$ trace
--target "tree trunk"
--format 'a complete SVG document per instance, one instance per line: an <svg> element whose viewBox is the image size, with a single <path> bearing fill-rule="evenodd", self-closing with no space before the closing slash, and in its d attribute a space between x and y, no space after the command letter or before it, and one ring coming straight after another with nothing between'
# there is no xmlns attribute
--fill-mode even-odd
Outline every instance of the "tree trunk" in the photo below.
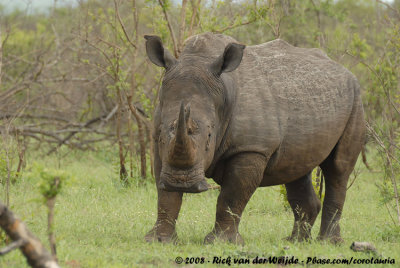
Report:
<svg viewBox="0 0 400 268"><path fill-rule="evenodd" d="M143 124L140 119L141 118L137 118L137 121L139 133L140 152L141 162L141 177L144 178L146 177L146 154L146 149L145 136Z"/></svg>
<svg viewBox="0 0 400 268"><path fill-rule="evenodd" d="M127 95L127 100L130 110L134 116L136 120L138 127L139 142L140 148L141 169L141 177L144 178L146 177L146 149L145 136L143 122L139 115L137 110L132 104L132 95L128 96Z"/></svg>
<svg viewBox="0 0 400 268"><path fill-rule="evenodd" d="M56 199L56 197L52 197L47 200L48 214L48 227L47 225L48 231L48 236L51 252L52 255L55 260L57 261L56 247L56 241L54 231L54 210Z"/></svg>
<svg viewBox="0 0 400 268"><path fill-rule="evenodd" d="M130 173L130 177L133 178L133 161L134 143L134 138L132 126L132 114L130 113L128 113L128 129L129 147L129 163Z"/></svg>
<svg viewBox="0 0 400 268"><path fill-rule="evenodd" d="M116 132L118 143L119 150L120 170L119 175L120 173L120 180L125 183L127 183L127 177L128 175L125 166L125 159L123 151L123 143L121 135L121 124L122 110L121 106L122 104L120 100L121 98L119 89L117 89L118 99L119 104L118 105L117 115L116 128Z"/></svg>
<svg viewBox="0 0 400 268"><path fill-rule="evenodd" d="M151 175L153 178L154 176L154 157L153 153L154 151L154 147L151 128L147 123L146 126L146 133L148 142L150 146L149 151L150 151L149 155L150 155Z"/></svg>

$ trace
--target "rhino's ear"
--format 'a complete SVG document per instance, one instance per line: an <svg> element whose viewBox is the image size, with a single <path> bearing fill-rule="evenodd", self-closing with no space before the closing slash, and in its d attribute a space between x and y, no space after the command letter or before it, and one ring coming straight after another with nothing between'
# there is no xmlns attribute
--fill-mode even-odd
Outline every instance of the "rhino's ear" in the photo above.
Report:
<svg viewBox="0 0 400 268"><path fill-rule="evenodd" d="M226 47L223 54L219 57L211 64L210 68L213 73L217 75L220 75L225 72L229 72L233 71L238 67L241 62L243 55L243 51L245 47L245 45L243 45L235 43L231 43L226 46Z"/></svg>
<svg viewBox="0 0 400 268"><path fill-rule="evenodd" d="M160 37L156 36L146 35L144 37L146 40L146 51L149 58L154 64L167 69L169 68L176 63L177 60L171 54L168 50L164 49L162 42Z"/></svg>

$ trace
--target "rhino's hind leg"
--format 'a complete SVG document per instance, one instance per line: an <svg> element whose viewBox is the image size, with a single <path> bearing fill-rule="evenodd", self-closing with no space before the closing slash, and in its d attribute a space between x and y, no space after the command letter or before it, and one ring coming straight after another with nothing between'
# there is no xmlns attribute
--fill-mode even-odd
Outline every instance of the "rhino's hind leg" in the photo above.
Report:
<svg viewBox="0 0 400 268"><path fill-rule="evenodd" d="M311 178L311 173L310 173L290 183L286 184L287 198L290 205L294 214L294 224L291 236L288 239L291 241L300 241L307 240L311 238L311 229L316 219L321 208L321 204L319 200L314 191Z"/></svg>
<svg viewBox="0 0 400 268"><path fill-rule="evenodd" d="M148 242L174 242L177 237L175 229L175 224L181 207L182 201L182 193L174 192L167 192L162 190L158 190L158 213L157 220L153 228L146 234L145 239Z"/></svg>
<svg viewBox="0 0 400 268"><path fill-rule="evenodd" d="M225 167L223 178L221 185L221 191L217 202L216 221L213 231L206 236L204 243L208 244L213 243L216 238L221 240L238 244L243 244L244 242L238 231L241 216L250 198L259 185L262 179L267 160L265 156L257 153L242 153L231 158Z"/></svg>
<svg viewBox="0 0 400 268"><path fill-rule="evenodd" d="M326 183L326 187L324 200L322 212L321 227L320 228L319 239L323 240L327 239L334 243L340 243L344 240L341 238L339 222L342 212L346 195L346 190L348 178L351 171L343 174L337 174L331 169L326 166L321 168L323 170ZM329 166L333 166L332 162Z"/></svg>
<svg viewBox="0 0 400 268"><path fill-rule="evenodd" d="M354 167L364 142L365 134L365 126L360 98L356 96L352 113L341 137L333 150L328 157L320 166L325 177L326 187L322 213L321 225L319 239L328 239L334 243L339 243L343 241L341 237L339 224L346 195L348 179Z"/></svg>

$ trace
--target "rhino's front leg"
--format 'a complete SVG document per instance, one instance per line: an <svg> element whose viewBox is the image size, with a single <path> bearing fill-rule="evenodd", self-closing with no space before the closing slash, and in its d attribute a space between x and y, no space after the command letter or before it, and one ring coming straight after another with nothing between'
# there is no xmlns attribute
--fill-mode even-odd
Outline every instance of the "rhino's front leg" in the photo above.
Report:
<svg viewBox="0 0 400 268"><path fill-rule="evenodd" d="M267 161L266 157L257 153L241 153L231 159L225 167L223 178L221 185L221 191L217 203L216 220L214 228L206 237L204 243L212 243L217 238L226 241L239 244L243 244L244 242L238 231L241 216L244 209L250 198L260 184L263 176Z"/></svg>
<svg viewBox="0 0 400 268"><path fill-rule="evenodd" d="M159 189L160 175L162 166L161 161L159 155L158 146L156 145L154 148L154 154L155 158L154 163L154 169L156 180L156 184L158 196L157 211L157 218L156 222L154 226L145 236L145 240L148 242L152 242L156 241L161 242L171 242L175 241L177 237L176 233L175 228L176 221L178 217L182 202L182 192L169 192ZM157 139L154 143L157 144Z"/></svg>
<svg viewBox="0 0 400 268"><path fill-rule="evenodd" d="M176 192L167 192L162 190L158 190L158 213L157 220L153 228L146 234L145 239L148 242L158 241L159 242L171 242L175 241L177 237L175 229L175 224L181 207L182 201L182 193Z"/></svg>

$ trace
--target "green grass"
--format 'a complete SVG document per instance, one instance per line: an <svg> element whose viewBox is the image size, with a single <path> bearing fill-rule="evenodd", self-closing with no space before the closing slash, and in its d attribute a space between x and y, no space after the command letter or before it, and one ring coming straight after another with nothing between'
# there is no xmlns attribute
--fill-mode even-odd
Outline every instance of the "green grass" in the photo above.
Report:
<svg viewBox="0 0 400 268"><path fill-rule="evenodd" d="M368 253L354 253L349 247L353 241L365 241L373 243L382 257L389 257L396 260L396 267L400 261L399 229L393 229L393 224L385 207L379 204L380 196L375 183L381 179L381 173L370 173L361 166L362 172L348 192L343 216L341 221L342 233L345 243L339 246L313 241L309 243L290 243L282 239L291 233L293 221L292 212L284 208L278 187L261 188L257 190L248 205L243 215L240 231L246 243L243 247L230 244L218 243L211 245L202 245L204 237L213 228L218 190L212 190L199 194L185 194L182 209L177 224L177 230L179 238L177 245L144 242L144 235L152 226L156 218L157 193L153 182L149 182L139 186L136 180L130 187L124 187L119 183L115 163L118 156L108 152L94 153L71 153L60 161L55 157L28 157L28 168L35 160L43 165L55 167L60 166L74 177L73 181L66 186L58 198L56 206L55 227L59 262L64 267L159 267L177 266L173 260L178 256L185 257L204 257L207 262L199 267L212 266L208 263L215 256L253 258L257 256L294 256L301 261L308 257L331 258L369 258L373 256ZM46 225L46 209L41 200L38 186L38 179L24 175L11 189L11 208L47 246ZM27 267L25 260L19 251L14 251L0 258L0 267ZM320 221L320 215L313 229L313 237L317 237Z"/></svg>

